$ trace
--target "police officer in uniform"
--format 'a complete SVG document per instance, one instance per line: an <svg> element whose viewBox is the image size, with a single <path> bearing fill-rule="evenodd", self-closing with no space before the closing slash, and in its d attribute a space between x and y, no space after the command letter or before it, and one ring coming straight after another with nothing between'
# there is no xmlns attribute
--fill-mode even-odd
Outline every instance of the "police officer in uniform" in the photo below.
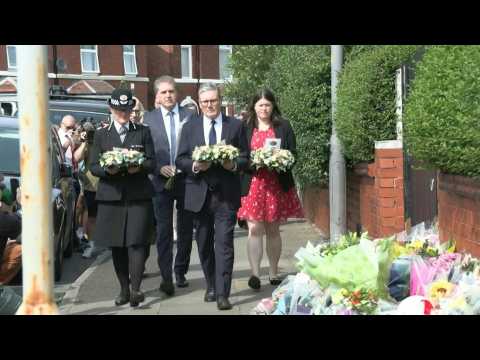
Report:
<svg viewBox="0 0 480 360"><path fill-rule="evenodd" d="M115 304L119 306L129 302L132 307L138 306L144 299L144 295L140 290L146 254L146 247L154 229L154 214L152 205L153 189L151 182L147 176L153 172L155 161L155 156L152 138L148 127L130 122L130 114L135 105L135 101L130 90L121 88L113 91L112 95L108 102L111 109L112 117L109 126L96 131L90 157L91 171L99 180L96 196L98 203L98 210L94 240L100 246L111 247L114 268L121 288L119 296L115 300ZM139 166L126 168L111 167L105 168L100 166L99 159L104 152L113 150L115 148L122 148L131 149L143 152L146 160Z"/></svg>

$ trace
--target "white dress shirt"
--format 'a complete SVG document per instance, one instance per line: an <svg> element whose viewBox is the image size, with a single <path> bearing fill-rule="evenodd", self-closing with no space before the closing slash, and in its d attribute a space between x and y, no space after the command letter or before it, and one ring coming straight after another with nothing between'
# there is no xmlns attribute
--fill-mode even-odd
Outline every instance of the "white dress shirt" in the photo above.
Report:
<svg viewBox="0 0 480 360"><path fill-rule="evenodd" d="M207 145L209 145L209 136L211 128L211 124L212 120L204 115L203 118L203 124L205 143ZM214 127L216 132L217 144L221 142L222 128L222 114L220 113L215 120L215 124Z"/></svg>
<svg viewBox="0 0 480 360"><path fill-rule="evenodd" d="M171 141L171 137L170 116L168 115L169 111L170 110L168 110L162 106L160 106L160 110L161 110L165 128L170 148L172 143ZM177 142L176 140L177 148L178 146L179 134L181 126L178 104L176 104L174 108L172 110L174 113L175 130Z"/></svg>

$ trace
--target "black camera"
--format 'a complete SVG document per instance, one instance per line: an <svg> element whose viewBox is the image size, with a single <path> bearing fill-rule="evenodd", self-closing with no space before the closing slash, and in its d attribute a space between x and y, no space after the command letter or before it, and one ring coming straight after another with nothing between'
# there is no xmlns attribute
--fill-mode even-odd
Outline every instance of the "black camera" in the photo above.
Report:
<svg viewBox="0 0 480 360"><path fill-rule="evenodd" d="M92 144L93 142L95 130L96 129L93 123L94 123L94 118L92 117L86 117L82 119L80 123L81 129L82 132L86 132L86 137L81 141L86 141L88 144Z"/></svg>

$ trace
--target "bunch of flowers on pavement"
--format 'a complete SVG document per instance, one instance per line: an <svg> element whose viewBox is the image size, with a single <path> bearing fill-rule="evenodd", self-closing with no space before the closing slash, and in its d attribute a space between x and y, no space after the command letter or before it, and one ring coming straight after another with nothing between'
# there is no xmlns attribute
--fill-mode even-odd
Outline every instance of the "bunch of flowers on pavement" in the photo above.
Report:
<svg viewBox="0 0 480 360"><path fill-rule="evenodd" d="M265 168L272 171L284 172L292 168L294 164L295 160L294 156L290 151L285 149L265 148L260 148L251 152L251 163L257 170L261 168Z"/></svg>
<svg viewBox="0 0 480 360"><path fill-rule="evenodd" d="M435 228L426 229L423 223L412 229L411 233L388 238L371 240L366 233L359 236L352 233L342 236L336 244L314 244L308 243L297 251L295 255L299 272L296 276L289 275L272 294L271 298L263 299L252 312L256 314L285 315L305 314L316 315L400 315L404 314L433 315L471 314L480 315L480 261L468 254L456 253L454 241L440 243Z"/></svg>
<svg viewBox="0 0 480 360"><path fill-rule="evenodd" d="M113 148L113 150L102 153L100 157L99 162L102 167L108 167L115 166L121 168L132 166L140 166L145 160L144 154L140 151L122 148Z"/></svg>

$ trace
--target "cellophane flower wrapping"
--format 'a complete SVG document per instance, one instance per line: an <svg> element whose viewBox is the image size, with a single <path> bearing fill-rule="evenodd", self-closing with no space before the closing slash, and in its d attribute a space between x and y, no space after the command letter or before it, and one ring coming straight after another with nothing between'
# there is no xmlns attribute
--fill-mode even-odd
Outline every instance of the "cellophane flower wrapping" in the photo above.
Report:
<svg viewBox="0 0 480 360"><path fill-rule="evenodd" d="M377 290L378 263L378 259L373 242L368 240L362 239L358 245L351 246L335 255L323 257L310 254L304 252L298 255L303 257L302 262L303 271L317 281L323 287L327 287L333 285L353 291L358 286L362 286L369 289Z"/></svg>
<svg viewBox="0 0 480 360"><path fill-rule="evenodd" d="M459 254L453 253L445 253L435 258L430 258L424 259L420 256L414 256L412 262L410 277L410 294L411 296L415 295L426 296L427 286L433 281L442 277L447 278Z"/></svg>

